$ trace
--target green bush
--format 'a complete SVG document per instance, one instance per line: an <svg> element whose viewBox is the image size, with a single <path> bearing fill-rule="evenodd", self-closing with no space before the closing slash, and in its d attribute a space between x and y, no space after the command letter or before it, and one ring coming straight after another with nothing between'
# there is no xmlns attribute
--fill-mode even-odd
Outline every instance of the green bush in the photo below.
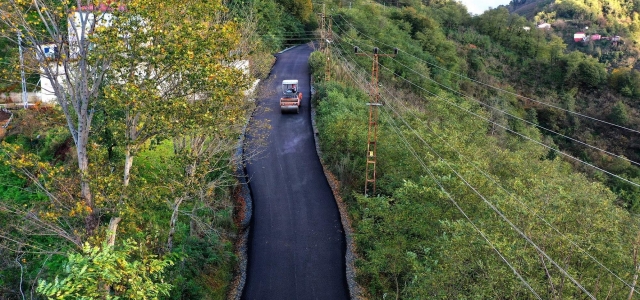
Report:
<svg viewBox="0 0 640 300"><path fill-rule="evenodd" d="M368 115L365 104L368 100L368 96L356 89L345 87L335 83L319 87L318 94L319 103L317 108L318 114L317 124L320 132L321 146L324 160L332 162L338 162L333 170L345 186L359 186L365 182L361 180L351 181L364 171L366 144L366 127Z"/></svg>
<svg viewBox="0 0 640 300"><path fill-rule="evenodd" d="M142 249L134 242L126 241L121 249L115 249L105 244L100 247L92 247L87 244L83 248L83 253L69 253L68 261L65 265L62 277L57 276L52 281L40 280L36 291L49 299L93 299L97 298L114 299L156 299L161 295L169 295L172 285L165 282L164 273L166 267L172 265L176 259L170 256L160 259L153 255L147 255L140 253Z"/></svg>
<svg viewBox="0 0 640 300"><path fill-rule="evenodd" d="M315 51L310 54L309 60L309 65L311 74L315 81L319 81L324 80L324 71L326 64L326 57L321 51Z"/></svg>
<svg viewBox="0 0 640 300"><path fill-rule="evenodd" d="M237 261L233 251L233 247L231 243L223 242L210 237L201 238L193 237L187 237L176 251L181 258L177 263L167 269L168 277L172 278L171 282L175 287L171 292L169 299L223 299L228 291L232 279L233 271L233 267Z"/></svg>
<svg viewBox="0 0 640 300"><path fill-rule="evenodd" d="M617 124L623 125L627 125L629 121L629 117L628 110L627 106L622 102L618 100L613 107L609 116L609 119L613 122Z"/></svg>

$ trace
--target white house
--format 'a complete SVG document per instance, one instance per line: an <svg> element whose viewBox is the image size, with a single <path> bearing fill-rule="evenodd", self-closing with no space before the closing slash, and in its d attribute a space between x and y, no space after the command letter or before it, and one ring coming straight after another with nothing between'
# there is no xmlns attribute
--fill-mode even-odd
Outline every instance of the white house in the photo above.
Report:
<svg viewBox="0 0 640 300"><path fill-rule="evenodd" d="M551 29L551 24L547 23L540 23L542 24L538 24L537 27L539 29Z"/></svg>
<svg viewBox="0 0 640 300"><path fill-rule="evenodd" d="M74 13L68 19L68 45L69 55L72 60L77 57L80 50L79 36L86 36L93 32L97 27L109 27L114 16L107 12L109 8L105 3L98 6L82 6L79 11ZM65 67L59 62L59 50L57 45L53 44L39 45L39 49L37 58L47 64L48 68L52 74L50 75L57 77L57 82L62 83L66 81L65 77L66 73ZM38 98L45 103L55 103L56 97L51 78L42 67L40 73L40 92L38 92ZM100 18L96 21L94 11L101 11Z"/></svg>
<svg viewBox="0 0 640 300"><path fill-rule="evenodd" d="M57 97L56 97L51 79L46 75L44 70L41 68L40 81L41 90L36 94L40 101L44 103L55 103ZM52 76L56 77L57 82L65 82L65 71L63 66L57 62L49 62L49 68Z"/></svg>
<svg viewBox="0 0 640 300"><path fill-rule="evenodd" d="M57 60L59 57L59 48L54 44L39 45L39 51L37 51L37 59L48 65L48 67L51 71L53 76L57 77L57 82L63 82L65 72L63 71L64 67L59 64ZM40 68L40 84L41 88L37 95L40 100L45 103L50 103L55 102L56 97L53 88L52 82L48 75L46 75L44 68Z"/></svg>

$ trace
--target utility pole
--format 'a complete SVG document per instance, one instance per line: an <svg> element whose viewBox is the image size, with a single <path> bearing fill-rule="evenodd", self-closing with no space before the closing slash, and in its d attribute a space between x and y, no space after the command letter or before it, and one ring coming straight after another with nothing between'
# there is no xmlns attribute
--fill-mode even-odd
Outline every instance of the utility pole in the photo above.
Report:
<svg viewBox="0 0 640 300"><path fill-rule="evenodd" d="M331 54L330 45L332 42L332 20L333 19L329 18L329 23L327 37L327 44L325 50L326 61L325 68L325 82L326 82L330 81L331 75Z"/></svg>
<svg viewBox="0 0 640 300"><path fill-rule="evenodd" d="M365 184L364 193L366 197L370 184L372 187L372 195L375 195L376 189L376 174L377 152L378 120L378 106L382 105L379 101L378 76L379 70L379 56L387 56L391 57L396 56L398 52L397 47L394 51L394 54L379 54L379 50L376 46L373 50L372 76L370 86L371 91L370 92L371 102L366 104L369 106L369 122L367 139L368 138L367 146ZM354 47L354 52L358 55L369 55L365 53L359 53L358 47Z"/></svg>
<svg viewBox="0 0 640 300"><path fill-rule="evenodd" d="M320 28L321 28L320 35L321 33L320 42L320 48L324 50L325 46L325 41L326 35L325 30L325 16L326 18L325 9L325 4L323 4L323 9L321 14L320 23L321 21Z"/></svg>
<svg viewBox="0 0 640 300"><path fill-rule="evenodd" d="M27 96L26 83L24 67L23 51L22 46L22 40L21 33L19 30L17 34L18 40L19 52L20 60L21 74L22 96L23 105L24 109L28 108Z"/></svg>

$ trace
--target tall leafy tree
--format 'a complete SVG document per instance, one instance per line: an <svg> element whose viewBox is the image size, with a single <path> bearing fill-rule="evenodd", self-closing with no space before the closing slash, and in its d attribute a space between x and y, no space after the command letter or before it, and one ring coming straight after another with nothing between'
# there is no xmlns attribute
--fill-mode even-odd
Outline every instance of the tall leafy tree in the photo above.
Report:
<svg viewBox="0 0 640 300"><path fill-rule="evenodd" d="M295 16L304 23L308 23L312 21L313 17L313 11L312 2L309 0L278 0L278 2L282 4L285 8L285 12L291 14Z"/></svg>
<svg viewBox="0 0 640 300"><path fill-rule="evenodd" d="M128 3L127 10L116 14L112 26L98 32L98 36L106 42L96 46L95 53L103 53L107 56L121 54L121 58L112 62L104 95L104 108L110 115L106 125L121 142L124 151L123 186L128 187L134 157L142 149L146 147L151 139L160 140L177 137L183 134L205 126L213 133L224 130L224 124L242 122L244 115L243 91L247 88L248 78L240 67L240 56L232 54L240 42L236 24L222 17L220 13L226 11L220 2L180 1L174 3L164 2L158 10L155 3L146 1ZM175 200L174 215L180 206L181 201ZM187 173L193 176L195 171L191 167ZM206 141L206 135L195 139ZM138 33L134 35L122 34L134 31ZM114 217L113 227L119 219Z"/></svg>
<svg viewBox="0 0 640 300"><path fill-rule="evenodd" d="M0 3L0 20L6 27L2 34L6 38L16 42L15 33L20 32L26 42L34 48L37 56L37 67L50 80L59 105L65 115L67 126L75 144L78 171L80 175L81 200L90 212L85 219L85 228L88 234L93 234L98 226L98 216L90 185L88 149L89 135L95 112L96 104L109 63L114 57L93 57L89 50L91 44L89 31L92 27L88 13L78 13L78 27L73 27L68 31L68 16L73 17L86 6L92 5L92 1L52 1L48 0L34 1L11 0ZM39 45L54 44L60 55L53 61L48 59ZM70 42L68 38L70 31L76 38Z"/></svg>
<svg viewBox="0 0 640 300"><path fill-rule="evenodd" d="M126 11L117 13L113 25L98 32L98 38L106 41L97 45L95 51L106 56L121 55L119 59L112 61L108 74L108 83L105 88L103 108L111 114L108 121L113 131L123 139L125 151L124 186L128 185L134 155L151 139L171 137L203 124L214 123L219 119L240 119L243 105L238 105L249 79L240 68L233 67L239 57L232 55L239 40L236 24L225 20L214 12L225 11L220 2L191 2L161 3L158 9L151 2L139 1L128 4Z"/></svg>

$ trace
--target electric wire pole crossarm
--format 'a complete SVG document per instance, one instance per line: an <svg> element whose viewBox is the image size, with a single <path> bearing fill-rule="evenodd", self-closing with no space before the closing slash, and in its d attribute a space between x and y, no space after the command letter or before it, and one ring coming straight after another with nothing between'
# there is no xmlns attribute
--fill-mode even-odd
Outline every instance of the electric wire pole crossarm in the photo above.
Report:
<svg viewBox="0 0 640 300"><path fill-rule="evenodd" d="M369 122L367 140L368 138L367 146L365 180L365 186L364 193L366 197L370 184L371 186L372 195L375 195L376 189L376 173L377 151L378 119L378 106L382 105L379 101L380 97L378 87L379 59L380 56L396 56L398 52L397 48L394 49L394 54L379 54L379 50L376 46L373 50L372 76L370 86L371 91L370 92L371 102L366 104L369 106ZM354 46L354 52L358 55L369 55L365 53L359 53L359 48Z"/></svg>

